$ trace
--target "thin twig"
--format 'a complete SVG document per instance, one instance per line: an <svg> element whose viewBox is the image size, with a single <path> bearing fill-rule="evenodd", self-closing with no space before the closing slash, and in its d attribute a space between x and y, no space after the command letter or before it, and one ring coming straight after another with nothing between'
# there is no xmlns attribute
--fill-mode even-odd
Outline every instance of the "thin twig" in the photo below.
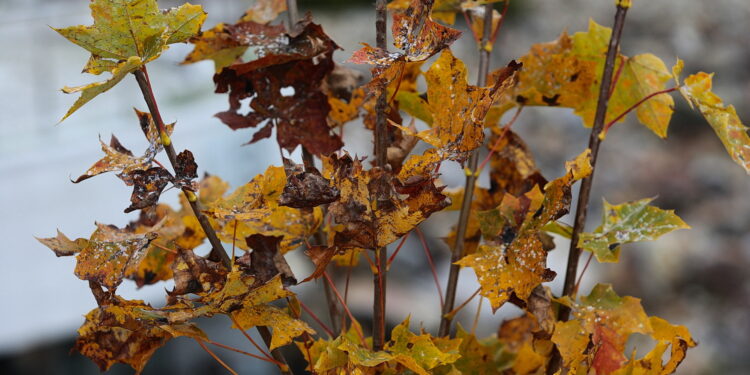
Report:
<svg viewBox="0 0 750 375"><path fill-rule="evenodd" d="M303 310L308 313L313 320L325 330L328 335L332 338L336 337L336 334L326 325L321 321L313 311L300 300L298 298L298 301Z"/></svg>
<svg viewBox="0 0 750 375"><path fill-rule="evenodd" d="M588 268L590 264L593 257L593 253L590 253L588 258L578 278L573 291L572 295L577 295L582 279Z"/></svg>
<svg viewBox="0 0 750 375"><path fill-rule="evenodd" d="M524 106L519 106L511 120L503 127L500 134L495 142L490 149L487 156L485 158L480 164L477 170L481 172L494 154L498 151L499 144L504 138L507 132L508 132L519 116Z"/></svg>
<svg viewBox="0 0 750 375"><path fill-rule="evenodd" d="M471 330L471 335L475 335L479 320L481 312L483 302L484 298L480 296L480 297L479 301L477 305L477 309L475 313L474 319Z"/></svg>
<svg viewBox="0 0 750 375"><path fill-rule="evenodd" d="M463 199L456 232L456 237L452 252L448 283L447 284L445 303L443 305L441 315L441 321L438 334L440 337L449 335L451 326L452 317L447 314L453 310L458 281L460 266L455 263L463 257L465 237L476 180L476 173L478 162L478 150L473 150L468 161L469 165L466 179ZM480 54L477 84L479 86L485 86L487 76L489 72L489 59L491 50L487 48L491 36L492 28L492 15L493 11L492 4L485 4L484 27L482 40L480 44Z"/></svg>
<svg viewBox="0 0 750 375"><path fill-rule="evenodd" d="M436 286L439 297L441 309L444 303L444 299L442 291L436 269L429 247L423 234L419 227L415 227L415 229L422 245Z"/></svg>
<svg viewBox="0 0 750 375"><path fill-rule="evenodd" d="M276 365L280 365L276 361L269 357L259 356L255 354L251 353L219 343L211 340L204 340L208 343L222 348L228 350L236 352L245 355L258 359L272 363Z"/></svg>
<svg viewBox="0 0 750 375"><path fill-rule="evenodd" d="M353 325L357 328L357 332L363 346L366 346L365 338L360 326L357 324L355 324L356 320L338 291L326 271L323 274L326 280L329 284L345 310L351 320Z"/></svg>
<svg viewBox="0 0 750 375"><path fill-rule="evenodd" d="M135 70L134 74L150 112L152 118L155 122L159 131L163 145L169 160L174 169L176 166L176 151L167 131L162 118L160 114L147 71L145 66L139 70ZM231 267L231 263L230 259L207 218L201 211L199 207L196 195L191 191L183 187L183 192L208 239L212 247L211 254L218 258L227 268Z"/></svg>
<svg viewBox="0 0 750 375"><path fill-rule="evenodd" d="M229 372L234 375L238 375L239 374L235 371L224 362L212 351L200 340L196 338L195 340L203 349L205 351L212 357Z"/></svg>
<svg viewBox="0 0 750 375"><path fill-rule="evenodd" d="M233 314L227 314L238 329L251 343L256 349L267 357L267 358L272 359L271 355L267 352L248 334L242 327L236 319Z"/></svg>
<svg viewBox="0 0 750 375"><path fill-rule="evenodd" d="M457 307L448 313L449 315L454 316L463 308L480 293L481 289L482 288L477 288L477 290L469 297L462 303Z"/></svg>
<svg viewBox="0 0 750 375"><path fill-rule="evenodd" d="M562 295L570 295L574 289L577 272L578 262L581 252L578 243L579 236L584 227L599 148L601 140L599 136L604 126L608 103L608 96L615 65L615 61L619 48L620 39L627 9L618 5L614 24L601 81L599 96L593 127L589 139L589 147L591 151L591 159L592 173L582 180L576 211L574 226L570 244L570 248L563 291ZM565 306L561 306L557 319L566 321L571 310Z"/></svg>
<svg viewBox="0 0 750 375"><path fill-rule="evenodd" d="M383 348L385 341L385 323L386 287L387 283L386 272L388 259L386 246L375 250L377 258L377 273L373 279L374 288L373 297L373 350L377 351ZM374 151L377 167L385 170L387 162L388 133L386 120L387 90L382 90L377 99L375 110L376 115L374 141ZM386 30L387 26L387 19L386 0L377 0L375 5L376 15L376 45L383 51L387 50ZM388 201L391 197L385 196L377 196L377 207L381 207L379 203ZM384 192L385 189L378 189Z"/></svg>
<svg viewBox="0 0 750 375"><path fill-rule="evenodd" d="M411 233L411 230L410 232L406 232L408 233L402 237L402 239L396 249L392 254L388 260L387 265L388 270L395 259L397 254L398 254L408 238Z"/></svg>

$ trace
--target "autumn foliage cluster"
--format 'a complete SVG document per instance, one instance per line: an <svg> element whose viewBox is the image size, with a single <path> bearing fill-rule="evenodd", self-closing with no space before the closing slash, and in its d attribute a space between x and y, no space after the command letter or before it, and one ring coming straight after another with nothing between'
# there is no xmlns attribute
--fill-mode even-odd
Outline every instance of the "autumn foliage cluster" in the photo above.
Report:
<svg viewBox="0 0 750 375"><path fill-rule="evenodd" d="M733 160L750 172L750 140L734 109L711 91L711 74L699 73L682 78L680 61L669 71L660 58L649 53L633 56L620 55L618 45L629 0L615 0L616 18L614 30L591 21L587 31L561 34L556 41L532 45L527 54L493 71L487 60L511 0L395 0L389 3L392 49L385 42L385 1L378 0L378 41L342 58L338 46L310 16L297 17L294 1L260 0L235 22L201 30L206 15L200 6L188 4L160 11L155 0L90 0L93 25L55 29L62 36L92 53L83 72L108 78L85 86L63 88L63 92L80 95L63 119L128 76L137 80L147 105L132 120L140 126L150 146L142 153L134 153L115 137L100 144L105 155L73 182L77 183L110 171L134 190L125 212L140 211L139 219L122 228L100 223L89 237L72 240L61 232L55 237L38 239L58 256L76 256L75 276L87 282L99 306L87 314L74 348L104 369L122 362L141 372L154 352L174 337L193 339L232 372L207 345L240 352L276 364L281 372L290 373L283 351L299 350L311 373L521 374L568 373L615 374L672 374L695 343L687 329L646 313L637 298L618 295L611 285L596 285L586 296L578 293L576 264L582 250L600 262L617 262L624 244L656 238L687 226L675 213L651 205L651 199L612 204L605 201L601 225L587 233L577 217L585 214L598 149L608 130L632 113L658 137L666 137L674 104L671 93L676 91L706 118ZM171 43L193 43L194 49L183 62L214 61L216 93L228 97L228 109L215 115L231 129L253 129L250 144L274 135L283 154L302 148L303 165L288 159L233 190L218 176L198 177L196 159L188 149L177 153L170 135L180 127L162 121L147 68ZM427 219L444 219L437 211L460 210L459 223L444 238L454 255L438 334L411 330L409 316L389 333L384 331L388 255ZM589 147L565 164L566 173L552 178L541 175L524 141L510 128L525 106L570 107L592 131ZM460 269L474 273L481 287L478 292L496 311L510 302L525 312L502 323L496 335L482 337L450 322L463 305L455 304L456 279ZM374 274L372 338L351 313L330 275L362 261L368 261ZM256 355L212 341L195 323L196 318L228 315L236 330L258 329L266 344ZM116 289L125 280L144 286L169 279L175 282L162 308L119 297ZM315 282L326 289L332 320L317 318L294 293L296 284ZM468 83L468 68L449 48L460 37L475 39L481 58L477 86ZM372 131L376 150L343 150L342 132L357 118ZM573 238L569 269L552 271L545 262L556 242L553 236ZM446 187L440 180L440 165L459 162L466 170L466 187ZM311 275L294 275L284 257L290 251L304 251L316 269ZM625 350L632 334L651 336L656 346L642 357ZM360 87L351 70L334 62L344 60L371 66L373 78ZM558 220L572 210L572 186L582 183L575 226ZM180 208L159 203L160 194L169 186L182 191ZM558 277L566 277L566 290L557 295L544 284ZM469 31L463 34L452 26L463 15ZM212 249L206 257L193 252L206 241ZM480 173L489 173L489 187L475 184ZM412 151L420 141L430 145L421 155ZM477 158L482 147L490 150L484 160ZM166 153L170 166L156 159Z"/></svg>

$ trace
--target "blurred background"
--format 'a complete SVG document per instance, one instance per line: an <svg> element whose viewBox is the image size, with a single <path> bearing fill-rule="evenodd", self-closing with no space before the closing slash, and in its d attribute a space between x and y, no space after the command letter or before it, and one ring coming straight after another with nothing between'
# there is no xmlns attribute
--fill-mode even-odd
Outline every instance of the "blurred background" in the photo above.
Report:
<svg viewBox="0 0 750 375"><path fill-rule="evenodd" d="M96 305L86 284L73 275L75 258L58 258L33 238L54 236L56 227L72 238L89 237L95 221L123 226L138 214L122 214L131 190L110 174L74 185L70 181L102 156L97 138L107 139L114 132L125 146L137 150L146 145L131 108L146 109L134 79L128 79L87 105L62 124L56 124L76 98L61 93L58 88L92 82L98 77L78 74L89 55L48 28L91 23L87 0L0 0L0 81L4 85L0 102L0 206L4 211L0 233L3 243L0 257L0 374L87 374L99 371L88 359L70 351L84 314ZM667 140L661 140L631 119L614 127L600 153L587 229L592 230L600 219L601 197L615 203L656 196L656 206L675 210L693 229L669 234L654 242L624 246L620 264L591 264L580 290L585 294L597 282L611 282L619 294L640 297L647 312L688 327L698 342L678 372L682 374L750 374L750 276L750 177L730 159L707 123L678 98ZM686 61L685 73L716 72L713 91L735 106L747 125L750 116L750 4L745 0L684 1L636 1L626 20L622 49L625 55L653 52L671 66L677 56ZM250 147L241 145L250 139L250 132L233 132L212 115L227 108L227 97L213 93L212 62L177 66L192 46L175 44L160 59L148 66L165 121L178 121L173 140L178 147L193 150L201 172L215 173L237 187L279 160L275 140L265 140ZM611 0L518 0L513 2L493 53L492 69L525 54L531 44L553 40L566 28L570 33L586 30L589 18L611 27L614 11ZM388 303L389 325L397 324L411 313L413 325L435 332L439 316L439 300L420 245L412 235L389 272ZM562 163L584 150L589 133L569 109L526 108L513 129L526 140L546 178L555 178L565 171ZM371 1L299 0L301 10L312 10L314 18L343 49L334 55L343 64L362 41L374 44L374 14ZM177 338L158 350L143 373L226 373L192 340ZM454 213L439 213L422 226L435 259L442 287L447 277L449 250L441 239L456 220ZM371 315L371 274L361 266L353 271L348 302L356 316ZM221 22L234 22L253 0L204 1L200 2L209 14L204 29ZM224 318L199 322L213 340L249 351L248 345ZM138 290L126 281L118 290L124 297L142 299L160 307L170 283L161 283ZM217 353L239 373L276 373L267 363L222 350ZM477 331L481 337L495 332L502 319L519 314L513 307L503 307L494 316L485 303ZM322 317L326 317L321 285L309 283L293 290ZM347 129L346 148L361 155L371 149L370 134L356 124ZM454 54L466 61L471 73L476 74L476 47L466 34L453 47ZM548 266L562 275L569 244L557 237L557 249L550 254ZM299 249L287 256L296 274L305 277L313 268ZM478 287L472 271L463 271L457 301L463 301ZM457 166L442 168L444 182L451 187L463 185L463 175ZM458 316L464 326L472 326L476 300ZM177 205L176 191L164 193L162 201ZM114 365L111 374L133 373L128 366ZM555 294L560 292L563 276L549 284ZM162 9L183 2L160 0ZM466 30L461 17L455 27Z"/></svg>

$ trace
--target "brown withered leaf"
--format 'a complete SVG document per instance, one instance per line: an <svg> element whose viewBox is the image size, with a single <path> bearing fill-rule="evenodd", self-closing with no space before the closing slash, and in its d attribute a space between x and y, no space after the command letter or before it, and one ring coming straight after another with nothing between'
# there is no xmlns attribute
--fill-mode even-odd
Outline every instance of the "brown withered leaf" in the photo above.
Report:
<svg viewBox="0 0 750 375"><path fill-rule="evenodd" d="M279 199L279 205L296 208L310 208L330 203L339 199L340 195L340 191L334 186L314 167L309 167L305 171L301 166L294 164L291 160L284 158L285 170L287 177L287 182Z"/></svg>
<svg viewBox="0 0 750 375"><path fill-rule="evenodd" d="M217 93L229 93L230 109L215 115L232 129L263 127L255 133L249 144L272 135L272 128L276 127L278 144L291 152L300 144L315 155L329 154L343 146L340 138L332 133L326 120L330 109L327 95L320 89L326 77L333 69L333 52L338 46L325 34L320 26L305 19L295 26L302 31L296 36L286 34L285 43L277 42L268 44L259 51L260 58L249 62L233 64L214 76ZM251 111L245 115L241 113L241 100L250 100Z"/></svg>
<svg viewBox="0 0 750 375"><path fill-rule="evenodd" d="M196 188L197 187L193 186L192 180L198 177L197 170L198 166L194 159L192 152L188 150L185 150L178 154L176 159L174 185L179 188L186 188L195 192Z"/></svg>
<svg viewBox="0 0 750 375"><path fill-rule="evenodd" d="M257 278L260 282L264 283L279 274L285 286L297 285L297 281L283 255L280 251L281 236L266 236L259 234L254 234L246 238L246 242L252 250L250 253L250 267L249 272Z"/></svg>
<svg viewBox="0 0 750 375"><path fill-rule="evenodd" d="M77 254L77 264L74 272L80 279L97 282L113 291L121 282L124 277L136 268L145 255L149 242L157 236L154 232L147 233L143 235L131 233L113 226L97 224L97 229L88 240L88 245Z"/></svg>
<svg viewBox="0 0 750 375"><path fill-rule="evenodd" d="M137 170L145 170L151 167L154 157L163 150L157 127L149 114L134 109L140 125L149 142L149 146L142 156L136 157L130 150L123 146L117 138L112 134L109 145L105 143L100 139L101 146L105 156L93 165L82 175L72 182L77 183L97 175L108 172L118 172L117 176L123 180L127 185L132 185L131 173ZM166 125L167 131L170 135L174 127L174 124Z"/></svg>
<svg viewBox="0 0 750 375"><path fill-rule="evenodd" d="M167 294L172 298L173 297L190 293L208 292L212 290L221 288L223 283L226 278L227 271L220 263L211 261L203 257L196 255L192 250L182 249L178 254L176 259L172 264L175 285L173 290Z"/></svg>
<svg viewBox="0 0 750 375"><path fill-rule="evenodd" d="M430 16L434 2L434 0L412 0L404 12L394 13L393 18L392 31L395 47L403 51L392 53L371 46L365 43L363 48L355 52L349 60L354 63L375 65L372 71L372 80L367 86L372 93L378 92L400 77L406 63L424 61L447 47L460 37L461 32L455 29L447 27L433 21Z"/></svg>
<svg viewBox="0 0 750 375"><path fill-rule="evenodd" d="M131 195L131 205L123 211L128 213L138 209L142 209L154 206L157 204L162 191L173 178L167 170L161 167L153 167L146 170L135 170L130 174L130 178L133 182L133 192Z"/></svg>
<svg viewBox="0 0 750 375"><path fill-rule="evenodd" d="M323 275L327 266L338 252L338 251L335 247L317 246L312 246L306 250L304 254L308 255L315 266L315 270L312 274L302 281L303 283L313 279L316 279Z"/></svg>
<svg viewBox="0 0 750 375"><path fill-rule="evenodd" d="M89 241L83 238L79 238L75 240L71 240L64 234L57 229L57 237L43 238L34 237L40 242L52 250L58 257L75 255L76 254L88 246Z"/></svg>
<svg viewBox="0 0 750 375"><path fill-rule="evenodd" d="M426 178L424 183L398 190L393 177L379 168L364 171L359 160L352 159L347 153L340 156L333 155L330 160L332 167L332 182L341 189L341 198L329 206L329 211L338 227L334 226L335 230L333 245L345 248L360 248L371 249L387 245L410 231L434 212L440 211L448 205L441 188L435 187L433 178Z"/></svg>
<svg viewBox="0 0 750 375"><path fill-rule="evenodd" d="M98 365L101 371L107 371L114 363L122 363L127 364L140 373L154 352L175 336L192 336L198 338L206 338L205 334L192 324L176 324L170 326L168 321L155 313L155 309L141 301L136 300L130 301L116 297L110 304L98 307L89 312L83 325L78 330L79 335L75 344L75 349Z"/></svg>

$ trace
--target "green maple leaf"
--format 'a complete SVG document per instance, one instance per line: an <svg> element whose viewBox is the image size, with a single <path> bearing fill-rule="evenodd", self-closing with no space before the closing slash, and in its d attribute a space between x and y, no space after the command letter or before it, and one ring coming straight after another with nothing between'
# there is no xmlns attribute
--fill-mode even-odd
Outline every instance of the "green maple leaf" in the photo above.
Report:
<svg viewBox="0 0 750 375"><path fill-rule="evenodd" d="M201 6L188 4L164 11L159 9L155 0L92 0L90 6L94 24L90 26L79 25L55 30L69 40L87 50L92 54L83 71L97 75L108 71L113 75L108 80L77 87L65 87L62 92L69 93L81 92L81 95L61 120L62 121L90 100L113 87L129 73L133 72L156 58L173 43L184 42L198 32L205 19L206 15Z"/></svg>
<svg viewBox="0 0 750 375"><path fill-rule="evenodd" d="M618 205L612 205L604 200L603 224L593 233L582 233L579 242L581 248L594 254L599 262L618 262L621 244L655 239L662 235L675 230L688 228L690 227L671 210L663 210L648 204L653 200L649 198Z"/></svg>

